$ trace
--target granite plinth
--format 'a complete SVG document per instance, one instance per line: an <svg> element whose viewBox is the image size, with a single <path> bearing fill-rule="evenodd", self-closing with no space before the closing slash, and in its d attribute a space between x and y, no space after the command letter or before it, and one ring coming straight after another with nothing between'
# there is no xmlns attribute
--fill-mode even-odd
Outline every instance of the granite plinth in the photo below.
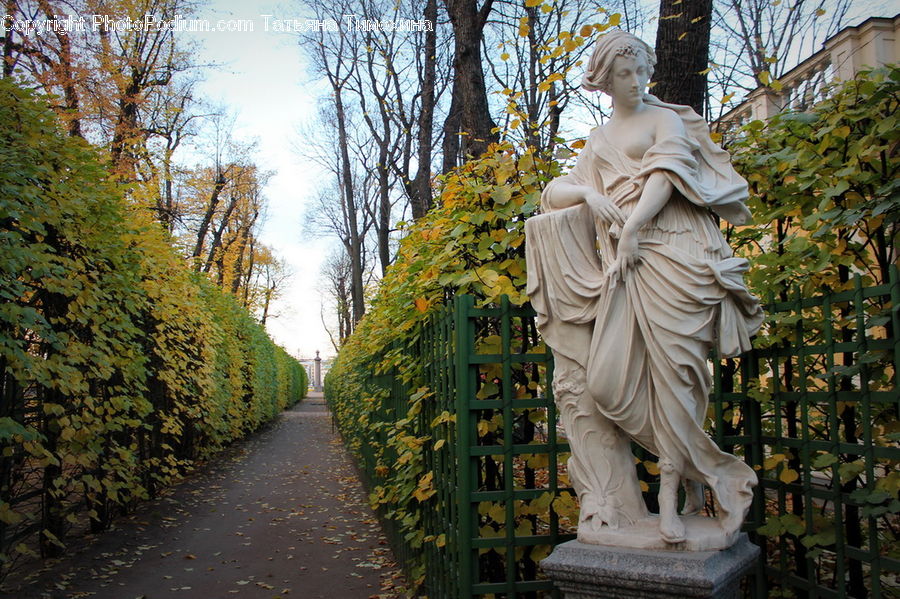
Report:
<svg viewBox="0 0 900 599"><path fill-rule="evenodd" d="M541 562L541 567L568 599L697 598L722 599L735 599L739 598L741 578L752 568L760 550L742 533L732 547L719 551L688 551L648 550L585 544L575 540L557 546L549 557Z"/></svg>

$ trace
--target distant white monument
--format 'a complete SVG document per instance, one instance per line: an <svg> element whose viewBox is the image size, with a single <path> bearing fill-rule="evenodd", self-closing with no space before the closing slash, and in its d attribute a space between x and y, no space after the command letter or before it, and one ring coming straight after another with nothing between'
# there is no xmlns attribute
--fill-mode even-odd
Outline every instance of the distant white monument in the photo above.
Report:
<svg viewBox="0 0 900 599"><path fill-rule="evenodd" d="M314 390L318 392L322 391L322 360L319 354L319 350L316 350L315 364L314 369L314 382L313 386Z"/></svg>

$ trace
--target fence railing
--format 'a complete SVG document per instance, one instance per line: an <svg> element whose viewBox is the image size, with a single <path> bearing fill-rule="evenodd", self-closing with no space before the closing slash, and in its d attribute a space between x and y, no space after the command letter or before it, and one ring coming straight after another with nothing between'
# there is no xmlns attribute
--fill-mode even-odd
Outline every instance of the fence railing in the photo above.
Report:
<svg viewBox="0 0 900 599"><path fill-rule="evenodd" d="M808 298L795 294L794 298L770 302L766 309L776 329L773 342L744 356L743 393L753 403L739 413L761 477L751 522L746 525L762 548L757 586L770 580L802 597L884 597L900 595L898 548L895 536L900 508L897 496L900 487L898 433L900 402L897 368L900 363L900 283L894 267L888 284L865 288L858 277L854 290ZM716 405L727 407L742 400L720 390L727 376L720 380ZM721 407L714 422L717 430L729 426Z"/></svg>
<svg viewBox="0 0 900 599"><path fill-rule="evenodd" d="M745 590L749 597L886 597L898 594L897 525L900 451L897 441L900 395L897 383L900 283L894 268L890 283L836 294L769 302L765 346L731 360L713 360L714 388L710 401L711 434L718 444L742 457L759 472L760 482L745 529L762 549L760 561ZM392 349L425 364L426 381L403 381L392 373L369 377L369 392L387 394L375 418L389 424L408 417L409 397L427 390L429 397L415 417L433 441L422 448L427 471L433 472L436 493L425 502L420 525L427 538L440 540L415 549L399 533L391 539L401 562L424 551L426 589L430 598L512 597L559 597L537 566L556 544L575 537L577 505L565 471L568 448L552 397L553 361L536 332L532 310L503 304L479 309L471 297L461 296L424 325L407 348ZM370 480L378 480L377 464L394 463L384 452L386 438L361 439L362 464ZM650 501L656 484L649 470L638 466Z"/></svg>

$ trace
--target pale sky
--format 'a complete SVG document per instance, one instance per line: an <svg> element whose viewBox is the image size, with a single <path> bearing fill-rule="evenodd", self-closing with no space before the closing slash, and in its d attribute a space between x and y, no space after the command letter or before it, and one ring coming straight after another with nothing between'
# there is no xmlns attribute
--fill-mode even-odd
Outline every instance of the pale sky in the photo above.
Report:
<svg viewBox="0 0 900 599"><path fill-rule="evenodd" d="M235 115L235 135L241 139L258 139L255 162L262 169L276 172L264 189L268 202L268 216L261 233L261 240L288 262L292 274L281 298L270 310L276 315L267 322L268 332L278 344L297 357L313 357L318 349L324 358L335 353L320 318L321 299L318 289L321 263L335 241L325 239L312 239L303 235L302 219L305 208L314 197L313 188L321 175L315 165L304 163L293 148L299 143L297 129L301 122L308 121L316 108L313 86L295 35L275 32L270 18L267 32L265 14L280 19L302 19L300 8L290 9L287 3L234 0L214 0L196 16L215 23L221 19L246 19L252 21L254 31L197 33L184 31L176 34L198 39L203 46L196 62L215 62L223 66L206 70L205 79L199 87L201 94L213 102L227 106Z"/></svg>

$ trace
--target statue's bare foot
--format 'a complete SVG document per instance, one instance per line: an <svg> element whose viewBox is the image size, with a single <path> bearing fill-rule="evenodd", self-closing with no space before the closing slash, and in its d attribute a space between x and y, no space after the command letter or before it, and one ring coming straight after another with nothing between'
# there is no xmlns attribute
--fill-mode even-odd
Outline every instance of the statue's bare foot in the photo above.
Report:
<svg viewBox="0 0 900 599"><path fill-rule="evenodd" d="M668 543L674 544L682 542L686 540L686 534L684 525L678 515L673 513L667 515L661 512L659 528L661 538Z"/></svg>
<svg viewBox="0 0 900 599"><path fill-rule="evenodd" d="M685 495L685 501L681 513L683 515L693 515L699 513L704 504L703 487L701 483L685 479L684 483Z"/></svg>
<svg viewBox="0 0 900 599"><path fill-rule="evenodd" d="M663 459L660 463L661 480L658 498L660 509L659 527L661 538L668 543L679 543L684 541L686 537L685 528L677 513L677 495L680 478L679 474L670 461Z"/></svg>

